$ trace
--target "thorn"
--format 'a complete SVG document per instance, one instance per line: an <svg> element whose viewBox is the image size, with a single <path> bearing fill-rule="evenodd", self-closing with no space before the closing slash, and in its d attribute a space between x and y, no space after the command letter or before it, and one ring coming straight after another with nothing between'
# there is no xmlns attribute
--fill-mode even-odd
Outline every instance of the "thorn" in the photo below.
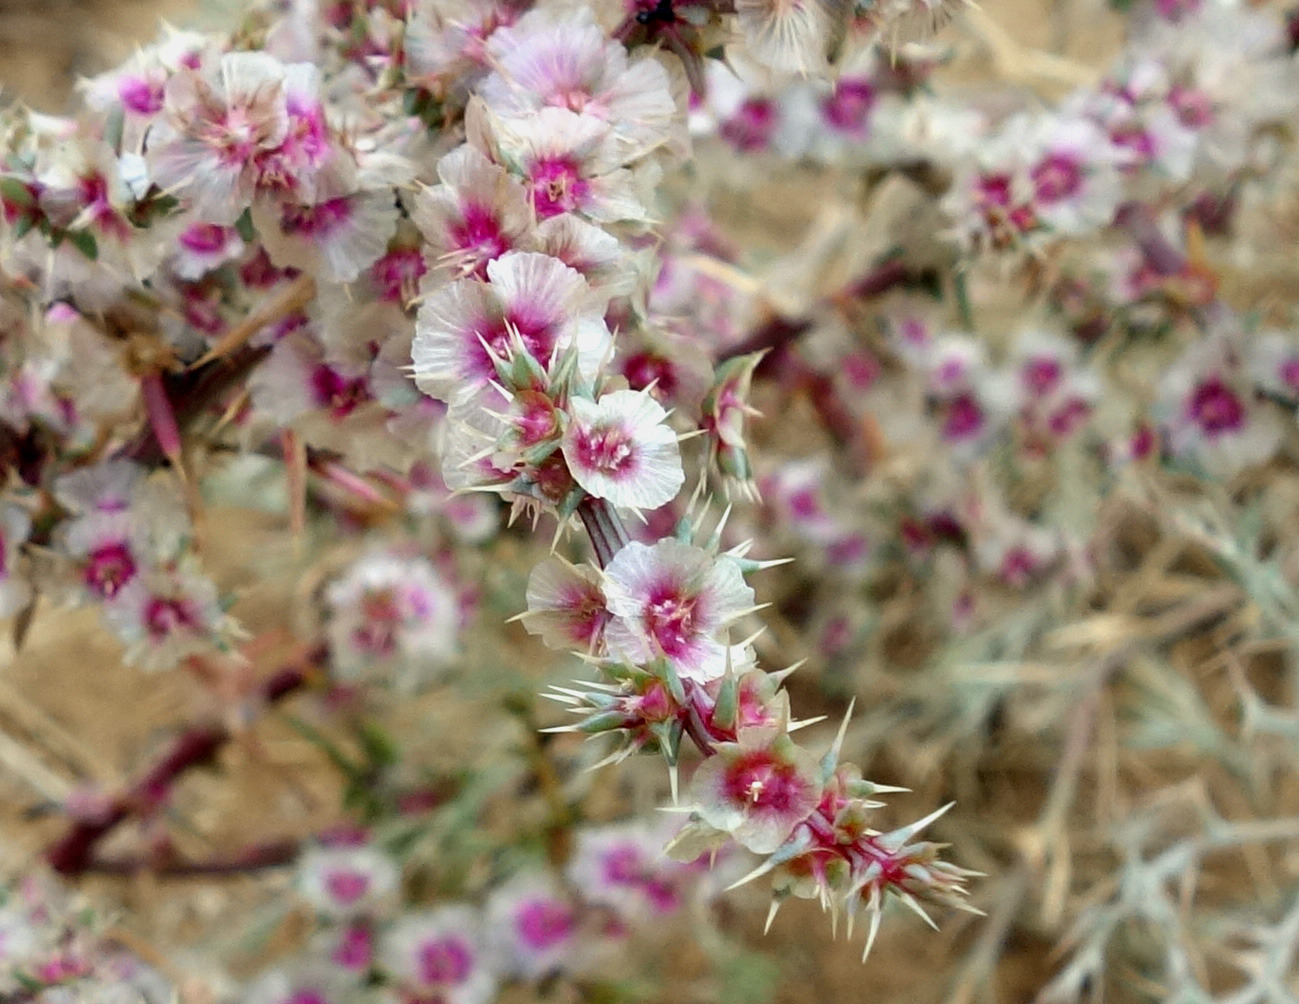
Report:
<svg viewBox="0 0 1299 1004"><path fill-rule="evenodd" d="M770 905L765 922L763 932L764 936L767 935L781 905L781 901L774 898Z"/></svg>
<svg viewBox="0 0 1299 1004"><path fill-rule="evenodd" d="M896 891L895 894L901 902L914 912L932 929L936 931L939 929L936 924L910 893L900 891Z"/></svg>
<svg viewBox="0 0 1299 1004"><path fill-rule="evenodd" d="M730 891L740 887L762 876L775 869L778 865L769 858L754 869L727 887L724 891Z"/></svg>
<svg viewBox="0 0 1299 1004"><path fill-rule="evenodd" d="M952 801L942 806L922 819L883 835L880 839L880 843L894 850L900 848L916 834L928 826L951 809L956 802Z"/></svg>

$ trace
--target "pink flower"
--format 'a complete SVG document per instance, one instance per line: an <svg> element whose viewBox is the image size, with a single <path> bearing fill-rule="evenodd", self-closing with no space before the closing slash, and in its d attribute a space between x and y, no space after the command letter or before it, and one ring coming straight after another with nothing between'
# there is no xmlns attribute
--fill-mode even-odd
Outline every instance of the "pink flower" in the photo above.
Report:
<svg viewBox="0 0 1299 1004"><path fill-rule="evenodd" d="M486 278L486 265L508 251L519 250L531 220L531 210L527 193L521 183L471 145L463 144L437 162L440 185L423 189L415 196L412 218L427 241L436 261L447 265L458 274Z"/></svg>
<svg viewBox="0 0 1299 1004"><path fill-rule="evenodd" d="M552 880L525 876L513 880L494 892L487 906L488 927L497 962L503 973L529 979L535 979L560 969L575 949L578 936L578 914L574 905Z"/></svg>
<svg viewBox="0 0 1299 1004"><path fill-rule="evenodd" d="M489 39L488 48L496 69L477 89L494 113L506 118L525 118L547 107L565 109L607 123L629 161L664 141L677 110L666 69L652 57L629 60L627 50L595 24L590 10L583 8L565 16L542 10L530 11L513 26L500 29Z"/></svg>
<svg viewBox="0 0 1299 1004"><path fill-rule="evenodd" d="M183 70L168 82L166 107L163 120L155 124L147 150L151 178L160 188L187 200L200 220L217 223L232 223L251 202L259 181L256 157L279 148L289 134L290 120L285 94L285 67L272 57L258 52L231 52L199 71Z"/></svg>
<svg viewBox="0 0 1299 1004"><path fill-rule="evenodd" d="M618 138L603 121L562 108L546 107L526 118L495 121L491 135L499 153L496 159L524 179L537 217L544 220L562 213L575 213L600 223L627 221L645 222L649 216L638 194L635 174L625 166L629 160Z"/></svg>
<svg viewBox="0 0 1299 1004"><path fill-rule="evenodd" d="M593 653L601 646L605 626L609 619L599 573L586 565L575 566L558 557L551 557L538 564L530 575L527 590L527 613L520 617L529 633L540 635L547 647L565 651L576 649Z"/></svg>
<svg viewBox="0 0 1299 1004"><path fill-rule="evenodd" d="M326 600L329 611L328 632L332 668L345 680L392 674L399 686L415 686L449 665L458 653L459 604L457 594L426 558L377 552L359 560L326 589Z"/></svg>
<svg viewBox="0 0 1299 1004"><path fill-rule="evenodd" d="M651 921L673 913L684 905L691 891L705 888L705 877L698 868L669 859L663 853L663 848L672 831L664 827L636 823L578 830L575 852L568 865L568 877L584 901L611 908L623 919L634 922Z"/></svg>
<svg viewBox="0 0 1299 1004"><path fill-rule="evenodd" d="M303 853L297 863L298 890L308 903L323 914L336 918L347 918L373 913L382 908L398 889L399 871L391 857L376 847L368 845L355 846L315 846Z"/></svg>
<svg viewBox="0 0 1299 1004"><path fill-rule="evenodd" d="M186 657L211 649L227 641L234 629L222 610L215 584L196 572L185 568L149 569L133 577L104 608L108 621L128 648L126 660L149 670L170 668Z"/></svg>
<svg viewBox="0 0 1299 1004"><path fill-rule="evenodd" d="M470 399L496 377L492 354L508 359L519 344L542 366L548 366L569 349L577 352L578 370L587 379L593 378L612 341L602 316L604 305L578 273L553 257L529 252L511 252L487 264L487 282L472 278L460 280L438 289L424 301L417 317L413 356L415 380L422 390L442 400L462 402Z"/></svg>
<svg viewBox="0 0 1299 1004"><path fill-rule="evenodd" d="M1280 446L1282 431L1278 415L1271 404L1256 399L1238 350L1225 335L1212 335L1195 344L1168 370L1160 384L1159 408L1164 420L1169 448L1174 455L1191 459L1213 477L1230 477L1247 467L1268 462Z"/></svg>
<svg viewBox="0 0 1299 1004"><path fill-rule="evenodd" d="M817 758L783 734L773 735L768 728L748 731L737 743L722 743L715 746L715 754L698 767L691 782L692 803L704 822L727 833L747 849L760 854L770 854L782 845L796 827L816 808L821 796L820 770Z"/></svg>
<svg viewBox="0 0 1299 1004"><path fill-rule="evenodd" d="M734 560L668 538L649 545L633 541L619 550L605 570L605 592L612 619L606 629L606 642L612 655L642 665L660 657L668 660L682 678L705 682L725 673L728 647L716 637L724 628L753 607L754 595Z"/></svg>
<svg viewBox="0 0 1299 1004"><path fill-rule="evenodd" d="M392 189L382 186L374 189L357 191L310 204L287 203L271 204L258 203L254 208L253 219L272 262L279 267L291 267L318 274L334 282L351 282L383 256L397 228L399 213Z"/></svg>
<svg viewBox="0 0 1299 1004"><path fill-rule="evenodd" d="M444 1004L485 1004L495 993L496 981L487 965L481 945L479 918L471 909L461 906L447 906L426 912L404 916L384 935L379 954L382 967L401 987L418 997L435 999Z"/></svg>
<svg viewBox="0 0 1299 1004"><path fill-rule="evenodd" d="M588 493L622 508L655 509L674 499L685 480L676 435L666 423L667 413L648 393L624 390L603 394L597 402L575 397L569 401L570 426L565 430L562 451L575 480Z"/></svg>

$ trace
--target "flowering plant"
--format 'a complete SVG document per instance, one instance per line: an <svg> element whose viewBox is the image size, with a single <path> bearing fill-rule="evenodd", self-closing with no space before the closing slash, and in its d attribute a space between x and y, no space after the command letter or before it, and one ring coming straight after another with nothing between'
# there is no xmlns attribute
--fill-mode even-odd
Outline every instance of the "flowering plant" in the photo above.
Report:
<svg viewBox="0 0 1299 1004"><path fill-rule="evenodd" d="M72 824L44 853L54 871L197 875L294 866L295 905L309 928L295 954L218 993L259 1003L484 1004L507 982L603 988L630 946L653 946L658 922L758 878L770 884L768 927L789 898L813 900L872 949L888 906L972 913L966 869L923 834L952 804L889 827L880 784L851 761L852 701L834 736L802 744L788 686L802 659L772 672L796 609L827 672L876 664L891 633L961 666L1027 659L1068 605L1083 609L1099 577L1100 503L1157 464L1208 486L1255 473L1292 445L1299 362L1293 337L1229 306L1205 238L1286 158L1299 104L1294 24L1224 0L1134 5L1130 43L1111 71L1053 106L1000 109L940 96L941 51L922 41L955 11L942 0L457 0L275 1L254 8L225 36L174 30L121 67L83 83L84 113L67 118L4 110L0 250L0 607L21 646L42 600L97 605L129 662L145 672L188 671L221 714L183 733L149 771L120 791L60 792ZM240 740L255 713L306 691L320 699L291 726L342 774L350 824L195 860L165 823L180 776ZM153 1001L159 974L29 883L0 904L0 991L47 1003L118 991ZM212 500L224 491L252 495L269 471L298 551L315 549L293 638L250 630L212 571ZM492 784L462 766L437 770L384 726L449 680L467 701L479 686L520 729L518 798L545 804L503 839L485 837ZM707 195L749 187L788 164L856 179L865 197L835 201L764 280L710 216ZM599 820L560 733L600 738L602 766L649 754L666 766L665 822ZM547 728L495 641L506 607L539 644L582 663L584 676L549 691L572 717ZM986 740L1007 700L991 686L956 710L897 684L889 711L902 731L912 700L954 737ZM762 454L762 398L806 410L825 447ZM1043 993L1063 999L1080 993L1124 915L1117 905ZM501 508L544 531L552 552L513 576ZM761 572L786 565L785 547L818 579L760 604ZM863 623L891 589L911 596L913 623ZM1010 337L982 333L1006 291L1023 294ZM128 819L141 822L144 851L118 857L104 847ZM1277 621L1290 585L1283 576L1262 594ZM288 656L269 677L252 665L277 646ZM406 727L434 745L446 721ZM1222 544L1217 561L1247 561Z"/></svg>

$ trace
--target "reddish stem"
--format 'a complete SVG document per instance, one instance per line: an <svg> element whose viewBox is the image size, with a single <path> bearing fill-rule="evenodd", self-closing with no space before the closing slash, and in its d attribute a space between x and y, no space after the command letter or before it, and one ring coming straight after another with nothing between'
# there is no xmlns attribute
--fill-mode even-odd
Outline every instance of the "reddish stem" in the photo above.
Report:
<svg viewBox="0 0 1299 1004"><path fill-rule="evenodd" d="M170 748L135 784L114 798L108 809L96 819L78 821L45 854L53 869L64 875L79 875L92 868L98 844L116 827L133 815L148 815L165 801L179 777L192 768L211 762L220 748L232 738L232 732L223 724L205 724L192 727L175 739ZM278 702L304 686L313 669L323 663L325 656L323 646L313 650L298 664L285 666L264 681L257 696L268 705Z"/></svg>
<svg viewBox="0 0 1299 1004"><path fill-rule="evenodd" d="M588 496L578 504L577 512L591 541L598 562L601 568L606 567L613 557L629 540L627 532L615 509L605 500Z"/></svg>
<svg viewBox="0 0 1299 1004"><path fill-rule="evenodd" d="M164 856L156 860L145 856L133 857L95 858L88 863L83 871L115 875L129 875L142 872L168 877L199 877L247 873L286 865L293 862L301 850L300 842L292 840L282 840L251 846L234 855L198 861L173 860Z"/></svg>

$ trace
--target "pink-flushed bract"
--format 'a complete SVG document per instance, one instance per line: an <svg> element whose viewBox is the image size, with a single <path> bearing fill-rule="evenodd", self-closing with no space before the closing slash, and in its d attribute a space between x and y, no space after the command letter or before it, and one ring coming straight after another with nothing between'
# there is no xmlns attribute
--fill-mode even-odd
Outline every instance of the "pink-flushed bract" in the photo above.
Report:
<svg viewBox="0 0 1299 1004"><path fill-rule="evenodd" d="M325 630L330 641L330 664L340 677L347 680L386 678L401 688L417 687L451 666L459 652L458 633L461 612L458 595L427 557L379 551L362 557L326 589L326 601L330 617Z"/></svg>
<svg viewBox="0 0 1299 1004"><path fill-rule="evenodd" d="M821 796L820 768L816 758L783 734L774 734L768 729L758 727L741 736L739 743L718 743L713 755L697 768L691 782L691 800L696 812L706 823L726 833L749 850L761 854L774 853L817 806Z"/></svg>
<svg viewBox="0 0 1299 1004"><path fill-rule="evenodd" d="M675 431L666 423L667 411L647 393L620 389L602 395L596 402L574 397L569 403L570 422L564 434L562 450L574 479L586 492L622 508L655 509L673 500L683 484L685 477Z"/></svg>
<svg viewBox="0 0 1299 1004"><path fill-rule="evenodd" d="M373 916L391 906L396 896L400 875L396 860L375 845L363 844L358 846L338 845L323 845L310 847L297 860L297 890L307 903L323 915L335 919Z"/></svg>
<svg viewBox="0 0 1299 1004"><path fill-rule="evenodd" d="M703 682L721 676L726 670L728 647L718 636L733 622L753 607L754 594L735 561L689 544L670 539L648 545L633 541L619 550L604 572L604 585L609 611L613 616L604 633L611 656L642 665L664 657L681 678Z"/></svg>
<svg viewBox="0 0 1299 1004"><path fill-rule="evenodd" d="M566 351L576 352L578 371L589 380L609 351L612 339L602 317L604 304L578 272L557 259L534 252L511 252L487 264L487 282L469 277L434 290L419 308L412 352L416 384L427 393L452 403L469 401L496 378L493 357L510 358L517 343L545 368Z"/></svg>
<svg viewBox="0 0 1299 1004"><path fill-rule="evenodd" d="M527 613L521 618L529 633L540 635L546 646L560 650L576 649L593 654L602 647L605 626L610 619L599 573L588 566L572 564L554 555L536 565L530 575L527 590Z"/></svg>
<svg viewBox="0 0 1299 1004"><path fill-rule="evenodd" d="M496 992L496 979L489 965L482 939L481 922L476 912L466 906L443 906L421 913L406 914L383 935L379 952L380 966L397 985L416 999L433 999L445 1004L485 1004Z"/></svg>

